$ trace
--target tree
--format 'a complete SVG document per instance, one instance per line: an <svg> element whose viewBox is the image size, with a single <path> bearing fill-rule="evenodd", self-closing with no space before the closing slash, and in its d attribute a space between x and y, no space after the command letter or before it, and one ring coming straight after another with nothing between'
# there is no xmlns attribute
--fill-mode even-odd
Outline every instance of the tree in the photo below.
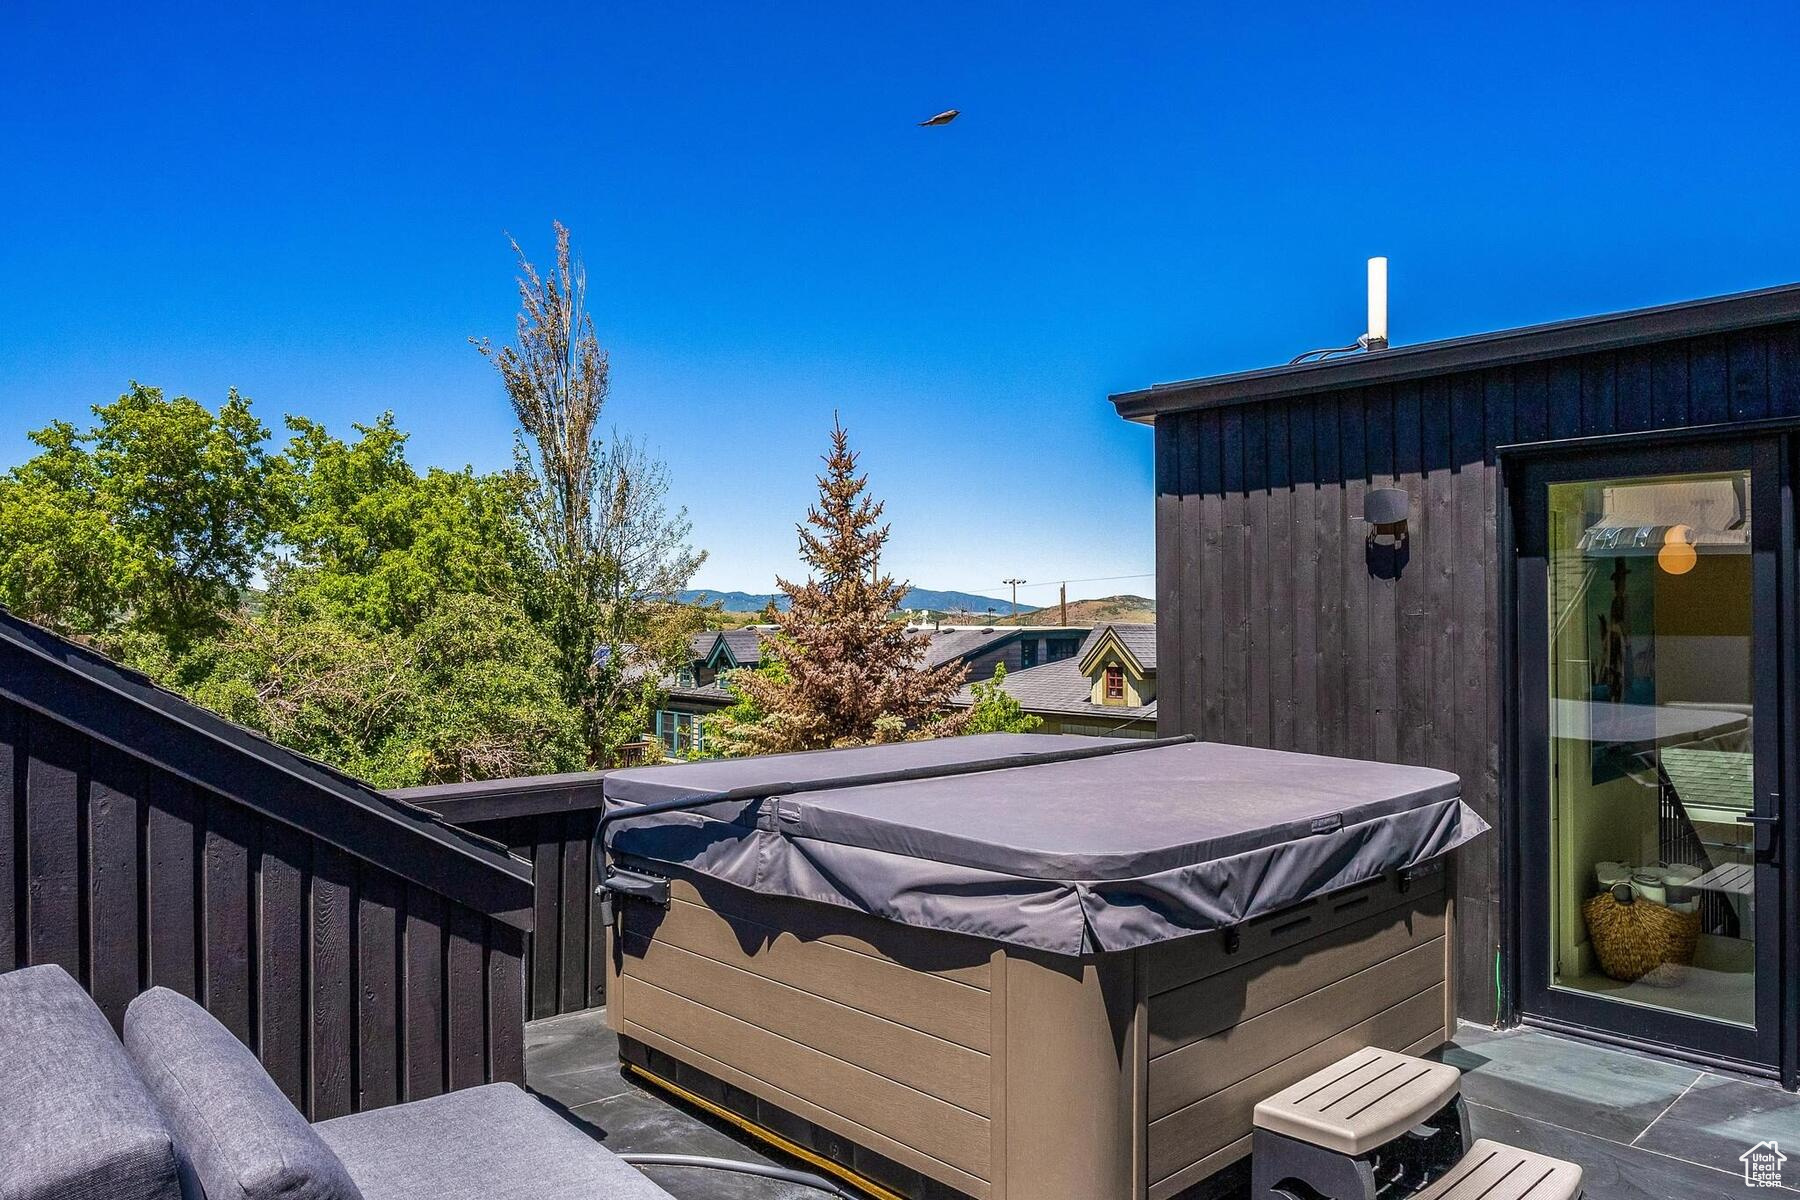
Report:
<svg viewBox="0 0 1800 1200"><path fill-rule="evenodd" d="M883 742L959 732L968 719L965 713L945 714L967 671L961 663L925 666L929 635L910 632L894 614L909 585L881 572L880 557L891 530L879 521L885 505L864 494L868 477L857 474L858 456L850 450L847 431L834 420L831 448L818 481L821 496L797 531L809 578L802 584L776 579L790 605L775 618L778 631L764 655L782 664L782 671L737 672L731 685L761 716L722 728L727 752L770 752Z"/></svg>
<svg viewBox="0 0 1800 1200"><path fill-rule="evenodd" d="M356 627L332 615L298 612L279 602L255 615L236 615L224 632L195 655L204 665L189 693L200 703L283 744L343 769L381 788L571 771L583 762L578 716L561 702L552 665L553 649L516 604L490 597L465 595L446 598L412 633Z"/></svg>
<svg viewBox="0 0 1800 1200"><path fill-rule="evenodd" d="M615 438L610 450L596 435L609 387L609 365L586 307L586 271L571 255L569 230L555 223L556 267L542 276L511 239L519 264L516 345L497 348L484 339L471 341L499 370L522 431L516 454L531 545L540 562L542 585L534 600L553 643L565 700L580 711L591 764L607 763L619 743L642 732L638 716L658 677L676 663L682 639L662 636L676 622L661 611L668 596L685 587L705 557L686 545L690 530L685 511L666 511L666 473L635 444Z"/></svg>
<svg viewBox="0 0 1800 1200"><path fill-rule="evenodd" d="M18 613L143 665L172 662L223 626L238 606L271 535L286 517L285 460L267 450L268 431L234 389L216 414L188 397L166 399L160 389L134 384L114 402L93 408L97 423L83 433L60 421L29 435L42 452L0 479L0 600Z"/></svg>
<svg viewBox="0 0 1800 1200"><path fill-rule="evenodd" d="M997 664L994 676L988 681L974 683L971 688L972 700L967 721L962 730L966 734L989 733L1027 733L1037 730L1042 724L1042 718L1024 711L1022 704L1004 689L1006 667Z"/></svg>
<svg viewBox="0 0 1800 1200"><path fill-rule="evenodd" d="M289 416L292 516L281 532L281 556L269 563L270 601L296 613L326 616L366 630L409 633L430 617L442 597L475 594L518 602L533 591L535 572L519 512L521 486L512 474L476 475L470 470L417 473L404 456L408 435L396 429L391 413L385 413L372 425L354 425L359 438L347 443L308 419Z"/></svg>
<svg viewBox="0 0 1800 1200"><path fill-rule="evenodd" d="M405 458L406 436L386 413L349 443L304 418L289 417L288 473L289 519L279 533L279 556L268 560L269 590L255 611L238 614L224 632L182 662L179 681L196 699L282 742L386 787L578 769L585 762L577 713L562 700L553 646L526 612L535 570L519 509L520 483L512 474L476 475L471 470L416 472Z"/></svg>

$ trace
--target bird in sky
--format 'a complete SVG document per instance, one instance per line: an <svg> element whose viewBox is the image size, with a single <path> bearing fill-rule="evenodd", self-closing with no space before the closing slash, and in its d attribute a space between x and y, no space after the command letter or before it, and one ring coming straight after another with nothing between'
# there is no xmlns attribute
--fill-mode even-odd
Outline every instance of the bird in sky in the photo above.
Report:
<svg viewBox="0 0 1800 1200"><path fill-rule="evenodd" d="M939 113L925 120L918 123L920 127L941 126L949 124L959 116L959 110L952 108Z"/></svg>

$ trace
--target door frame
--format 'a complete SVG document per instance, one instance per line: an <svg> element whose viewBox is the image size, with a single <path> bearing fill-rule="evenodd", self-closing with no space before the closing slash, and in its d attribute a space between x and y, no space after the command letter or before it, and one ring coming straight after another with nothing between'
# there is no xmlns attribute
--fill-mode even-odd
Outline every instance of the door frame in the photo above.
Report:
<svg viewBox="0 0 1800 1200"><path fill-rule="evenodd" d="M1497 1015L1500 1025L1528 1024L1698 1063L1778 1078L1791 1090L1800 1082L1800 978L1800 869L1800 805L1793 782L1800 779L1800 694L1800 637L1789 634L1800 620L1800 522L1796 518L1794 483L1800 472L1800 420L1782 419L1507 445L1496 447L1499 649L1502 660L1496 673L1501 711L1499 845L1502 965ZM1767 702L1775 716L1764 724L1774 749L1758 746L1758 813L1769 813L1771 786L1779 797L1772 859L1777 880L1772 904L1759 903L1759 954L1768 954L1768 967L1759 961L1758 1029L1733 1039L1731 1026L1633 1006L1633 1033L1584 1020L1583 1004L1542 1006L1523 990L1536 976L1526 969L1530 952L1548 959L1548 945L1531 924L1548 910L1548 898L1523 894L1521 841L1537 824L1525 808L1536 793L1523 774L1543 758L1531 740L1548 729L1526 730L1521 704L1530 669L1519 653L1519 505L1527 500L1525 475L1567 470L1573 478L1636 474L1705 470L1734 454L1747 455L1752 469L1752 512L1773 506L1773 515L1753 524L1753 536L1771 555L1752 577L1761 597L1756 636L1774 641L1776 671L1758 686L1758 713ZM1682 1035L1698 1025L1727 1036L1690 1039Z"/></svg>

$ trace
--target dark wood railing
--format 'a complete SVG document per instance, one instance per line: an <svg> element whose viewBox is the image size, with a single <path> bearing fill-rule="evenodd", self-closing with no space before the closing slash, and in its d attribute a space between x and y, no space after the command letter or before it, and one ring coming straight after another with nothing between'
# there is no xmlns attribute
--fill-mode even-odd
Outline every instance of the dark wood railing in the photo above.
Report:
<svg viewBox="0 0 1800 1200"><path fill-rule="evenodd" d="M526 1010L532 1020L604 1004L604 938L590 855L590 840L600 815L605 771L399 789L388 794L432 811L441 818L499 842L533 863L535 894L534 933L525 936Z"/></svg>
<svg viewBox="0 0 1800 1200"><path fill-rule="evenodd" d="M182 774L141 756L199 740L192 731L161 725L114 698L54 697L70 722L14 701L7 692L41 694L22 673L0 676L0 971L37 964L61 965L88 989L116 1028L130 999L149 986L166 986L196 999L257 1054L283 1092L311 1119L319 1120L494 1081L525 1082L521 974L528 883L517 877L513 894L486 896L480 872L468 864L461 885L431 886L417 852L346 848L374 842L324 796L305 795L334 836L313 835L245 800L273 798L296 780L214 744L197 746L193 774ZM129 727L100 727L129 716Z"/></svg>

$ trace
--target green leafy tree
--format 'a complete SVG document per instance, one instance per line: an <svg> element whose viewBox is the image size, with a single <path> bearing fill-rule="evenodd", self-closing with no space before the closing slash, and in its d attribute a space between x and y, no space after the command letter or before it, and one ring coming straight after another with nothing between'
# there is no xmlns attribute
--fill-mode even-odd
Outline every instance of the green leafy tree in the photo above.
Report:
<svg viewBox="0 0 1800 1200"><path fill-rule="evenodd" d="M287 516L286 461L268 452L268 431L234 389L216 414L188 397L165 398L161 390L134 384L113 403L94 407L95 424L85 431L59 421L29 435L41 452L0 479L0 602L28 617L143 664L168 664L220 629L239 604L270 538Z"/></svg>
<svg viewBox="0 0 1800 1200"><path fill-rule="evenodd" d="M271 600L295 610L330 616L364 629L409 632L430 617L442 596L477 595L521 600L531 594L534 572L520 515L521 487L515 476L432 469L421 475L405 459L406 434L397 430L390 412L371 425L356 425L357 440L342 441L311 420L289 416L290 441L285 455L292 466L293 515L282 531L280 557L270 563Z"/></svg>
<svg viewBox="0 0 1800 1200"><path fill-rule="evenodd" d="M464 595L446 599L410 633L354 627L332 617L300 614L275 604L255 616L241 615L198 655L205 663L190 693L201 703L288 746L386 788L576 770L584 759L578 717L559 697L550 643L516 604L489 597Z"/></svg>
<svg viewBox="0 0 1800 1200"><path fill-rule="evenodd" d="M791 686L791 676L784 661L766 654L760 666L740 668L722 673L718 683L735 698L732 704L702 718L706 753L727 756L754 752L758 731L767 714L756 695L772 693ZM758 684L748 683L752 675L758 678Z"/></svg>
<svg viewBox="0 0 1800 1200"><path fill-rule="evenodd" d="M661 676L677 667L686 638L666 599L685 588L705 558L686 544L691 529L684 510L667 509L667 472L635 443L615 435L610 446L599 437L599 421L610 387L609 363L586 306L587 274L571 253L569 230L555 223L555 267L541 275L513 240L520 271L515 345L501 347L470 339L501 375L522 432L514 457L525 487L523 513L541 575L533 603L553 643L565 701L580 711L591 765L607 765L621 743L640 737Z"/></svg>
<svg viewBox="0 0 1800 1200"><path fill-rule="evenodd" d="M574 770L584 763L578 715L561 697L553 645L528 612L532 566L514 476L432 470L420 475L404 457L406 437L386 414L345 442L310 420L288 418L291 515L269 564L270 588L258 611L243 613L215 643L183 664L193 696L277 740L387 787Z"/></svg>
<svg viewBox="0 0 1800 1200"><path fill-rule="evenodd" d="M974 683L971 687L972 699L968 719L961 731L966 734L989 733L1026 733L1036 731L1043 723L1039 716L1026 712L1019 701L1004 690L1005 665L997 665L994 676L989 680Z"/></svg>

